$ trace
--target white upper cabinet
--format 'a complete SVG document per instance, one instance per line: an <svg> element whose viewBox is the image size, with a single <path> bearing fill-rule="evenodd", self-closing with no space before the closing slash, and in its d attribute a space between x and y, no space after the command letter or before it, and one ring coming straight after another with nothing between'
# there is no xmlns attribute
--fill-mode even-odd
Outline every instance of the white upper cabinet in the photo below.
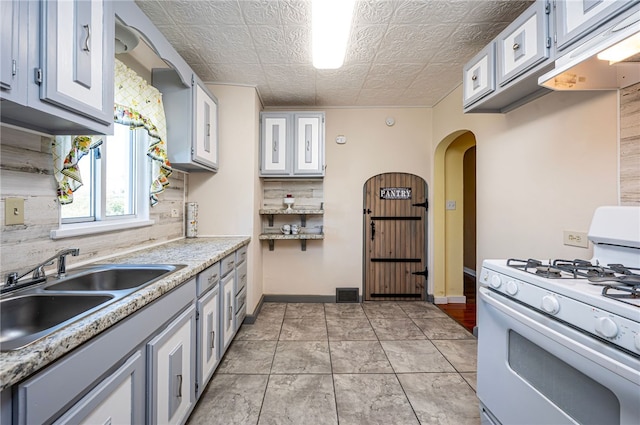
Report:
<svg viewBox="0 0 640 425"><path fill-rule="evenodd" d="M262 112L261 117L261 142L260 149L261 157L260 176L265 177L324 177L324 141L325 116L323 112Z"/></svg>
<svg viewBox="0 0 640 425"><path fill-rule="evenodd" d="M480 52L464 67L463 76L463 102L464 106L468 106L495 90L495 74L494 70L495 58L495 42L488 45Z"/></svg>
<svg viewBox="0 0 640 425"><path fill-rule="evenodd" d="M111 1L95 0L70 1L60 0L21 2L2 2L2 51L0 97L5 101L1 113L2 121L54 134L111 133L113 121L114 41L115 20Z"/></svg>
<svg viewBox="0 0 640 425"><path fill-rule="evenodd" d="M548 58L550 54L551 41L548 30L545 2L538 2L535 7L530 7L502 32L497 38L497 76L498 84L502 86Z"/></svg>
<svg viewBox="0 0 640 425"><path fill-rule="evenodd" d="M167 125L167 151L170 162L174 168L185 171L217 171L219 165L218 156L218 111L217 100L214 95L210 93L201 80L193 73L190 87L185 86L178 73L172 69L152 69L152 84L162 92Z"/></svg>
<svg viewBox="0 0 640 425"><path fill-rule="evenodd" d="M556 5L556 49L561 51L587 34L619 13L637 3L637 0L557 0Z"/></svg>
<svg viewBox="0 0 640 425"><path fill-rule="evenodd" d="M106 124L113 122L113 64L114 50L108 47L114 45L114 16L110 1L93 0L73 1L42 1L42 16L41 23L43 34L41 49L41 98L64 108L97 120Z"/></svg>

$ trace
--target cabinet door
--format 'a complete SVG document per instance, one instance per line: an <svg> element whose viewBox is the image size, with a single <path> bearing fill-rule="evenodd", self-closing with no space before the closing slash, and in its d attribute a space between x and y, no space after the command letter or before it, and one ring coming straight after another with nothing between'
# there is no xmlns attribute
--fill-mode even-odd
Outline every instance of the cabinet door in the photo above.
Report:
<svg viewBox="0 0 640 425"><path fill-rule="evenodd" d="M41 37L41 77L40 98L64 108L102 123L109 124L113 122L113 112L114 34L115 28L112 2L99 0L74 1L53 0L42 2Z"/></svg>
<svg viewBox="0 0 640 425"><path fill-rule="evenodd" d="M194 132L195 136L193 158L194 162L198 162L211 168L218 169L218 137L217 100L208 94L200 83L196 81L195 86L195 120L194 124L195 128Z"/></svg>
<svg viewBox="0 0 640 425"><path fill-rule="evenodd" d="M290 149L290 138L291 138L289 126L291 115L286 113L266 113L262 114L261 137L261 167L260 174L265 176L274 175L289 175L291 172L291 166L290 157L288 153Z"/></svg>
<svg viewBox="0 0 640 425"><path fill-rule="evenodd" d="M118 370L105 379L54 423L55 424L139 424L144 422L144 358L139 350L133 355Z"/></svg>
<svg viewBox="0 0 640 425"><path fill-rule="evenodd" d="M465 107L484 97L495 90L495 70L494 66L495 58L495 44L491 42L469 62L465 65L463 73L463 104Z"/></svg>
<svg viewBox="0 0 640 425"><path fill-rule="evenodd" d="M19 90L19 75L18 71L20 66L19 60L20 50L19 52L20 25L26 25L20 22L21 15L20 10L20 2L17 0L0 1L0 18L2 26L0 28L1 33L0 58L0 97L5 99L25 102L19 98L24 95L24 90Z"/></svg>
<svg viewBox="0 0 640 425"><path fill-rule="evenodd" d="M183 424L195 404L195 335L196 329L195 306L191 305L188 309L168 325L166 329L149 342L148 347L149 405L148 419L150 423L175 424Z"/></svg>
<svg viewBox="0 0 640 425"><path fill-rule="evenodd" d="M637 0L559 0L556 4L556 23L557 49L562 50L582 37L608 20L637 2Z"/></svg>
<svg viewBox="0 0 640 425"><path fill-rule="evenodd" d="M534 4L503 31L497 38L498 83L502 86L535 66L549 57L550 38L548 38L548 17L545 2L540 1Z"/></svg>
<svg viewBox="0 0 640 425"><path fill-rule="evenodd" d="M230 343L234 335L235 329L234 321L235 287L235 273L231 273L226 277L224 279L222 285L222 308L221 315L222 321L221 325L222 333L222 351L226 350Z"/></svg>
<svg viewBox="0 0 640 425"><path fill-rule="evenodd" d="M198 396L203 391L211 377L219 361L220 356L219 349L219 298L219 291L217 286L198 301L198 338L197 342L198 356L197 366L198 366L197 376L199 392Z"/></svg>
<svg viewBox="0 0 640 425"><path fill-rule="evenodd" d="M323 175L324 169L324 114L313 114L297 113L294 117L295 126L294 133L294 175L300 175L319 176Z"/></svg>

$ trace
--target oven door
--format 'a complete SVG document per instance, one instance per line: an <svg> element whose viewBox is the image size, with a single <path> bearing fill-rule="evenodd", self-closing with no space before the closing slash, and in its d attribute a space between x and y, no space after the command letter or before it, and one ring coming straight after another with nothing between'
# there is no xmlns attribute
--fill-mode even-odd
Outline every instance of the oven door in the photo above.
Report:
<svg viewBox="0 0 640 425"><path fill-rule="evenodd" d="M483 421L507 424L592 424L597 425L636 424L640 415L640 359L510 299L482 286L479 290L478 321L478 373L477 394L483 409Z"/></svg>

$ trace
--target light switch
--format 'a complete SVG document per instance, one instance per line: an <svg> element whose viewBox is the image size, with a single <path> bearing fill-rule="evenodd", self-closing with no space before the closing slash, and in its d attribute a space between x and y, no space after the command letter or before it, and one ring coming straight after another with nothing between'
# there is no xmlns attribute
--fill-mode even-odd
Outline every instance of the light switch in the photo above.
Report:
<svg viewBox="0 0 640 425"><path fill-rule="evenodd" d="M17 225L24 224L24 198L5 198L5 225Z"/></svg>
<svg viewBox="0 0 640 425"><path fill-rule="evenodd" d="M446 210L456 210L456 201L454 200L447 200L446 203Z"/></svg>

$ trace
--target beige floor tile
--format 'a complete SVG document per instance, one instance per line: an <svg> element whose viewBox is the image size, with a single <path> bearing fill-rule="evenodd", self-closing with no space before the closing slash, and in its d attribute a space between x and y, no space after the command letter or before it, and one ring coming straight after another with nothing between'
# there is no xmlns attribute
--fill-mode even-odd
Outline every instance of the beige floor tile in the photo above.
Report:
<svg viewBox="0 0 640 425"><path fill-rule="evenodd" d="M426 339L426 337L423 333L410 318L406 317L405 318L385 319L370 319L370 322L377 336L381 340L409 340Z"/></svg>
<svg viewBox="0 0 640 425"><path fill-rule="evenodd" d="M217 370L217 373L250 374L269 374L276 348L276 341L233 341L226 352L220 365Z"/></svg>
<svg viewBox="0 0 640 425"><path fill-rule="evenodd" d="M326 341L279 341L276 352L271 371L272 374L296 374L323 373L327 374L331 373L331 365L328 342Z"/></svg>
<svg viewBox="0 0 640 425"><path fill-rule="evenodd" d="M449 317L435 317L433 318L414 318L413 321L422 331L430 340L438 339L475 339L475 337L461 325Z"/></svg>
<svg viewBox="0 0 640 425"><path fill-rule="evenodd" d="M480 425L480 417L478 400L474 392L458 373L423 373L419 374L399 374L398 378L419 420L422 425Z"/></svg>
<svg viewBox="0 0 640 425"><path fill-rule="evenodd" d="M330 341L331 365L334 373L393 373L393 370L382 347L378 341Z"/></svg>
<svg viewBox="0 0 640 425"><path fill-rule="evenodd" d="M474 338L467 340L434 340L433 343L445 357L455 368L459 372L476 372L477 368L477 342Z"/></svg>
<svg viewBox="0 0 640 425"><path fill-rule="evenodd" d="M337 319L331 319L327 318L328 339L333 341L344 340L370 340L377 341L378 339L368 319L345 318Z"/></svg>
<svg viewBox="0 0 640 425"><path fill-rule="evenodd" d="M432 342L427 340L405 340L401 341L381 341L382 346L393 368L396 373L438 372L454 372L455 370L442 354L436 348Z"/></svg>
<svg viewBox="0 0 640 425"><path fill-rule="evenodd" d="M283 322L282 328L280 334L279 340L305 340L309 341L328 340L326 322L324 318L320 319L316 318L298 319L292 319L286 318Z"/></svg>

